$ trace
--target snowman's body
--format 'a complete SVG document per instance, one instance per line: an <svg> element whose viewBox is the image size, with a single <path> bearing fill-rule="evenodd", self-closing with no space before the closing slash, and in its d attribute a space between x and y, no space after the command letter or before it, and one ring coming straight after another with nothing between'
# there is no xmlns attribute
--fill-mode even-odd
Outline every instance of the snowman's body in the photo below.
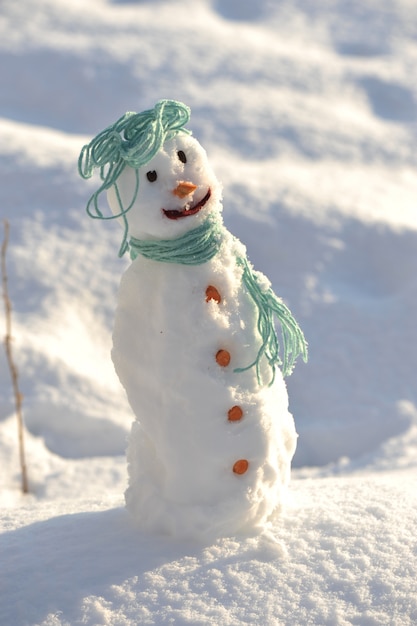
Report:
<svg viewBox="0 0 417 626"><path fill-rule="evenodd" d="M293 419L289 412L286 386L279 370L269 387L270 373L267 363L261 365L260 375L268 382L260 385L255 366L239 373L234 370L252 363L259 348L256 307L242 281L242 268L237 259L246 253L243 245L224 229L220 248L213 258L196 265L163 262L138 255L122 277L114 326L112 359L136 417L128 445L129 485L126 494L127 507L142 528L177 535L226 535L264 525L282 502L284 489L289 479L291 460L295 450L296 436ZM180 134L164 145L163 149L140 172L139 194L128 214L130 235L141 240L177 237L221 211L219 185L198 142L187 135ZM113 189L109 193L109 204L116 213L121 199L128 204L134 184L134 171L127 168L118 181L118 201Z"/></svg>

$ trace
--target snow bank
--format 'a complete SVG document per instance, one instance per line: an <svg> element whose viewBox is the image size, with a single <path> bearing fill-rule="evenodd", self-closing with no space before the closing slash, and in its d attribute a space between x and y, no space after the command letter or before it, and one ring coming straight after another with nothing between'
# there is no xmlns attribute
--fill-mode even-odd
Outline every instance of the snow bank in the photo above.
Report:
<svg viewBox="0 0 417 626"><path fill-rule="evenodd" d="M5 0L0 15L0 216L11 221L8 267L13 311L14 350L20 373L28 430L28 462L33 495L25 502L19 497L11 388L3 351L0 355L0 453L5 469L1 477L1 622L17 624L60 624L265 623L298 624L412 624L416 619L415 503L412 488L416 478L417 418L415 333L417 224L416 127L416 8L413 0L354 2L275 3L222 0L135 2L38 0L17 2ZM192 126L224 187L225 225L246 244L251 262L271 279L274 290L284 297L309 339L310 363L300 364L288 382L290 401L299 434L289 509L274 533L286 547L287 556L252 537L230 538L211 546L195 547L161 542L133 534L120 507L126 480L124 452L132 415L108 359L117 285L127 262L114 257L120 233L114 224L97 223L85 217L84 208L90 189L77 175L76 164L80 146L125 111L147 109L163 96L180 100L192 107Z"/></svg>
<svg viewBox="0 0 417 626"><path fill-rule="evenodd" d="M360 625L413 624L417 618L415 546L415 482L407 473L349 478L333 477L295 482L293 486L293 500L284 519L272 530L280 538L277 544L267 537L228 538L208 546L161 539L152 541L132 528L125 510L117 507L101 510L96 501L79 501L77 513L67 503L57 500L52 505L21 508L11 524L4 520L0 546L2 560L1 587L4 599L0 609L1 624L77 625L120 624L132 626L138 624L312 624Z"/></svg>

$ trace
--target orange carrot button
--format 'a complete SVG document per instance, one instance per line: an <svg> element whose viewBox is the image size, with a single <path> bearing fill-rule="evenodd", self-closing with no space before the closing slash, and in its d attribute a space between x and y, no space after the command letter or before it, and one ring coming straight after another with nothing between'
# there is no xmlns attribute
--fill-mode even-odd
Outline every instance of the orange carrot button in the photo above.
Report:
<svg viewBox="0 0 417 626"><path fill-rule="evenodd" d="M245 473L248 469L249 467L249 463L248 461L244 459L239 459L241 460L236 461L234 465L233 466L233 472L236 474L241 475Z"/></svg>
<svg viewBox="0 0 417 626"><path fill-rule="evenodd" d="M240 407L236 405L229 409L228 414L228 420L232 422L235 422L241 420L243 416L243 411Z"/></svg>
<svg viewBox="0 0 417 626"><path fill-rule="evenodd" d="M206 302L213 300L218 303L222 302L221 301L221 296L217 288L212 285L209 285L206 290Z"/></svg>
<svg viewBox="0 0 417 626"><path fill-rule="evenodd" d="M230 364L231 357L230 353L226 350L222 349L220 349L216 354L215 358L217 363L222 367L226 367Z"/></svg>

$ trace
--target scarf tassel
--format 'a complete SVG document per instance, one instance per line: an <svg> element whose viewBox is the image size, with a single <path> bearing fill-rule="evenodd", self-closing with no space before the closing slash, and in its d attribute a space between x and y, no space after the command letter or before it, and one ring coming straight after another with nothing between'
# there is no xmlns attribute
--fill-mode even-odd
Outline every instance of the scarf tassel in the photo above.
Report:
<svg viewBox="0 0 417 626"><path fill-rule="evenodd" d="M263 290L259 284L256 274L250 266L246 258L239 257L238 262L243 268L242 280L249 294L256 305L258 312L257 328L262 340L262 344L259 349L255 360L247 366L242 368L236 368L234 372L243 372L255 366L258 382L262 385L260 366L262 357L266 358L272 372L269 386L274 383L276 366L280 367L284 378L292 373L297 357L301 355L304 361L307 362L307 343L301 329L288 308L275 294L271 288ZM282 359L280 355L280 346L274 324L274 315L280 323L282 335Z"/></svg>

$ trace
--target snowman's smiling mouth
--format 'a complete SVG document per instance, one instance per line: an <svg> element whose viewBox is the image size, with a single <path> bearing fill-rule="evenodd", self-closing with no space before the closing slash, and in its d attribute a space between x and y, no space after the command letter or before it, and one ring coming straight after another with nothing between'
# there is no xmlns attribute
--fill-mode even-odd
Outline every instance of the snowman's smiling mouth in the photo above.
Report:
<svg viewBox="0 0 417 626"><path fill-rule="evenodd" d="M209 199L211 195L210 187L205 196L199 201L195 204L188 208L184 208L180 210L173 210L161 209L166 217L173 220L194 215L198 213L202 209Z"/></svg>

